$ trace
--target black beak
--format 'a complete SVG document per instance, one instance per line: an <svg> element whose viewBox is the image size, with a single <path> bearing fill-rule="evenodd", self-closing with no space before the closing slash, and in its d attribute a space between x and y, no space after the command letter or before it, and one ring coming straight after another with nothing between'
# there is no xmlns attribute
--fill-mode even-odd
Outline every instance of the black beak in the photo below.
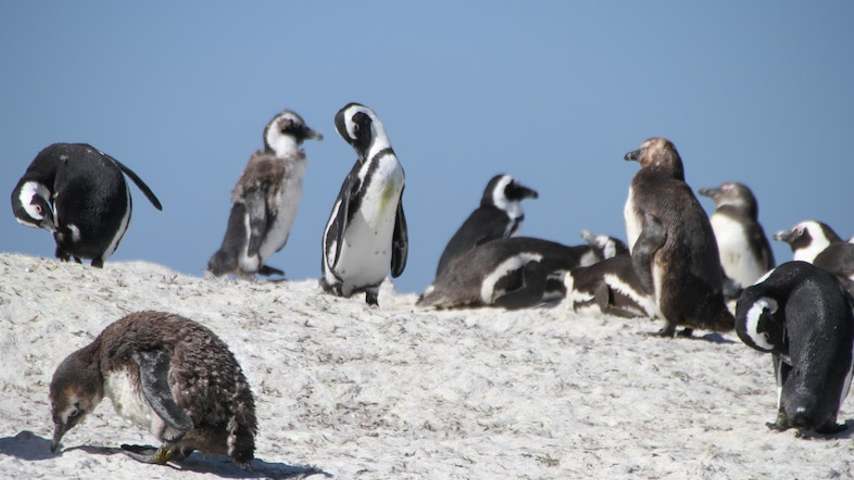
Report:
<svg viewBox="0 0 854 480"><path fill-rule="evenodd" d="M788 243L791 243L795 238L794 230L783 230L776 232L773 236L774 240L781 241Z"/></svg>
<svg viewBox="0 0 854 480"><path fill-rule="evenodd" d="M305 139L311 139L321 141L323 140L323 135L306 126L304 128L304 135Z"/></svg>
<svg viewBox="0 0 854 480"><path fill-rule="evenodd" d="M698 193L703 196L713 198L717 195L722 191L718 188L700 188L699 190L698 188Z"/></svg>
<svg viewBox="0 0 854 480"><path fill-rule="evenodd" d="M56 453L60 448L60 442L65 433L68 431L68 427L66 425L56 424L55 425L54 433L50 448L52 453Z"/></svg>
<svg viewBox="0 0 854 480"><path fill-rule="evenodd" d="M538 198L538 192L514 181L509 187L506 191L507 199L516 200L522 200L526 198Z"/></svg>
<svg viewBox="0 0 854 480"><path fill-rule="evenodd" d="M625 154L624 159L626 161L638 161L639 158L642 150L638 149L629 152Z"/></svg>

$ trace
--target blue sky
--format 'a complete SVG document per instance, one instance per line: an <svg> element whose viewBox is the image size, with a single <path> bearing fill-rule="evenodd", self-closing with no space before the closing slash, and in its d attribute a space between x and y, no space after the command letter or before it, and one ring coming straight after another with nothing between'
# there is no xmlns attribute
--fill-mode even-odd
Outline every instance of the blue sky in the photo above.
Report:
<svg viewBox="0 0 854 480"><path fill-rule="evenodd" d="M296 110L327 139L305 145L309 160L303 201L287 247L268 261L295 279L319 277L321 232L341 183L356 157L334 131L333 114L347 102L358 101L373 107L382 118L408 177L404 201L410 229L410 259L397 288L414 292L428 285L444 243L478 202L485 182L495 173L506 172L540 191L540 198L527 203L522 233L577 244L581 227L625 237L622 214L628 183L638 167L621 156L653 134L670 137L682 153L688 182L694 189L736 179L750 185L760 200L760 218L769 233L810 217L826 221L845 237L854 233L851 216L854 138L854 3L849 1L803 2L423 2L17 2L0 0L0 136L4 149L0 165L0 190L9 192L39 150L53 141L89 142L134 168L163 200L164 212L156 212L136 189L133 224L113 260L145 259L198 276L222 239L229 207L229 192L252 151L261 146L262 129L271 116L285 107ZM18 226L8 207L0 222L0 250L52 256L54 246L48 233ZM785 246L774 241L778 261L792 258Z"/></svg>

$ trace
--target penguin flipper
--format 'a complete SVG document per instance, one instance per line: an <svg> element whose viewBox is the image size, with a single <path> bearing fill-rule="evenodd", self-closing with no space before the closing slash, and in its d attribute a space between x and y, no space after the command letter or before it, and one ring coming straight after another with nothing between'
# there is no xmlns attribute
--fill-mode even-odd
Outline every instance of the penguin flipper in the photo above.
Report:
<svg viewBox="0 0 854 480"><path fill-rule="evenodd" d="M134 351L132 357L139 367L140 382L143 395L150 407L169 427L178 432L170 432L168 427L163 436L170 435L165 440L177 440L185 433L194 428L193 421L183 409L177 405L172 395L168 380L168 374L170 366L169 356L164 350Z"/></svg>
<svg viewBox="0 0 854 480"><path fill-rule="evenodd" d="M247 255L251 258L257 255L267 233L268 221L267 207L263 192L259 189L255 189L245 193L244 198L244 203L246 207L246 212L249 218L249 225L250 229L249 236L249 241L247 249Z"/></svg>
<svg viewBox="0 0 854 480"><path fill-rule="evenodd" d="M660 220L650 213L645 213L644 218L643 225L641 233L636 242L631 254L633 268L641 283L646 292L651 293L654 289L651 267L654 255L665 242L667 237L667 232Z"/></svg>
<svg viewBox="0 0 854 480"><path fill-rule="evenodd" d="M391 267L391 275L395 278L399 277L403 272L407 263L408 249L408 229L402 203L403 189L399 198L397 211L395 219L395 223L392 244Z"/></svg>
<svg viewBox="0 0 854 480"><path fill-rule="evenodd" d="M340 202L335 220L335 226L336 244L335 254L327 268L334 274L334 266L338 263L342 250L345 232L350 214L351 202L351 197L357 190L360 183L352 170L345 180L340 193ZM327 262L331 260L327 258Z"/></svg>
<svg viewBox="0 0 854 480"><path fill-rule="evenodd" d="M162 211L162 204L153 192L141 178L136 173L113 157L109 155L104 154L114 162L136 185L143 193L157 210Z"/></svg>

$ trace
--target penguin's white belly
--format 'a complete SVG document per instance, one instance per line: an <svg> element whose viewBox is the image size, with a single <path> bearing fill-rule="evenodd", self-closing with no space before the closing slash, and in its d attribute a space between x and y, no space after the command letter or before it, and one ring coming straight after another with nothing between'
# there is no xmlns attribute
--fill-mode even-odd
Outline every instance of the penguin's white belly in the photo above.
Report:
<svg viewBox="0 0 854 480"><path fill-rule="evenodd" d="M268 231L260 248L259 253L262 261L268 258L277 251L284 246L288 239L290 230L294 222L303 191L302 180L302 172L295 172L298 174L287 178L283 180L281 188L276 198L278 209L278 214L276 220Z"/></svg>
<svg viewBox="0 0 854 480"><path fill-rule="evenodd" d="M714 214L711 218L711 223L718 245L721 263L726 276L738 282L742 286L750 286L765 273L759 258L754 255L745 231L740 223L724 215Z"/></svg>
<svg viewBox="0 0 854 480"><path fill-rule="evenodd" d="M381 283L390 271L394 228L399 199L404 183L404 177L402 169L394 156L387 156L382 159L364 192L360 205L353 218L349 219L344 235L338 262L334 268L336 275L343 280L343 292L348 295L352 290Z"/></svg>
<svg viewBox="0 0 854 480"><path fill-rule="evenodd" d="M627 200L624 207L624 217L626 228L628 246L630 251L632 250L635 243L639 237L642 231L642 220L637 211L634 204L632 186L629 189Z"/></svg>
<svg viewBox="0 0 854 480"><path fill-rule="evenodd" d="M113 371L105 376L104 393L111 401L116 412L136 425L151 432L157 432L160 428L162 421L151 408L143 396L141 391L133 381L127 370Z"/></svg>

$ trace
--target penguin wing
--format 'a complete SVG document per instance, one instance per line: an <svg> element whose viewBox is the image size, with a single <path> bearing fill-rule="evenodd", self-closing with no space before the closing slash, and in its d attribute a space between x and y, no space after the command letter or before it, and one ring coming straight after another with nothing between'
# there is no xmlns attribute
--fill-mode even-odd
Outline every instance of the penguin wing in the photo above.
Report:
<svg viewBox="0 0 854 480"><path fill-rule="evenodd" d="M254 189L244 193L243 199L248 217L250 230L247 251L247 256L252 257L257 255L266 235L269 224L267 206L264 193L259 189Z"/></svg>
<svg viewBox="0 0 854 480"><path fill-rule="evenodd" d="M507 231L509 219L506 213L494 207L480 207L474 210L457 230L448 242L440 257L436 271L436 278L448 266L453 259L478 246L493 240L504 238Z"/></svg>
<svg viewBox="0 0 854 480"><path fill-rule="evenodd" d="M161 203L153 192L138 175L129 168L110 155L104 154L107 157L113 161L137 186L141 190L156 209L162 211L162 207Z"/></svg>
<svg viewBox="0 0 854 480"><path fill-rule="evenodd" d="M761 225L755 222L749 222L747 229L748 238L751 240L750 245L759 247L759 251L752 252L756 258L759 258L762 263L762 266L767 270L774 268L775 264L774 255L767 237Z"/></svg>
<svg viewBox="0 0 854 480"><path fill-rule="evenodd" d="M399 277L403 272L407 263L408 251L408 232L406 220L402 203L403 190L401 190L396 216L392 244L391 269L391 275L395 278Z"/></svg>
<svg viewBox="0 0 854 480"><path fill-rule="evenodd" d="M652 276L652 263L654 255L665 242L667 237L667 231L659 219L650 213L644 215L643 227L639 237L635 243L634 248L631 254L633 268L639 280L642 287L648 292L653 292L654 288Z"/></svg>
<svg viewBox="0 0 854 480"><path fill-rule="evenodd" d="M171 428L178 431L176 436L180 437L182 433L193 429L194 425L192 420L185 410L177 405L172 395L168 380L168 374L170 367L169 354L162 350L151 350L149 351L134 351L132 357L139 367L141 389L144 397L154 412Z"/></svg>
<svg viewBox="0 0 854 480"><path fill-rule="evenodd" d="M339 194L339 204L335 221L336 248L335 255L328 267L330 271L334 271L334 267L338 262L342 250L342 246L347 225L354 212L358 207L357 202L352 201L356 196L361 185L361 181L358 176L358 169L361 165L357 162L346 178Z"/></svg>

